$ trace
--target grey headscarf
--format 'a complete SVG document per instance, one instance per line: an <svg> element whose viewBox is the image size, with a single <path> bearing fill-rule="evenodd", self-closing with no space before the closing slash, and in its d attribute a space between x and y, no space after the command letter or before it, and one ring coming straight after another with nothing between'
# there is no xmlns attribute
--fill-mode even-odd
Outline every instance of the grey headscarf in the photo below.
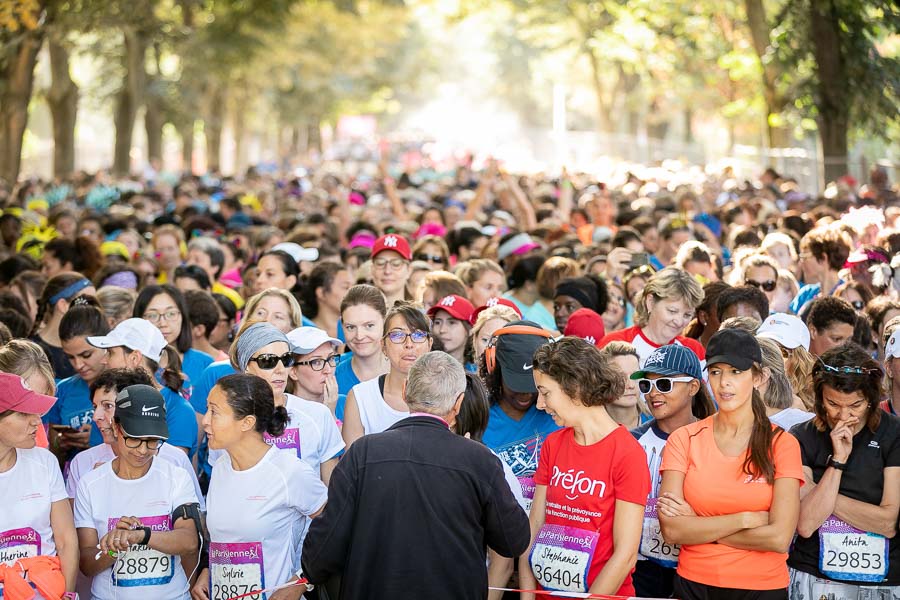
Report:
<svg viewBox="0 0 900 600"><path fill-rule="evenodd" d="M284 342L290 350L291 345L285 334L269 323L255 323L237 337L235 357L236 363L232 362L232 366L240 373L245 372L251 357L263 347L274 342Z"/></svg>

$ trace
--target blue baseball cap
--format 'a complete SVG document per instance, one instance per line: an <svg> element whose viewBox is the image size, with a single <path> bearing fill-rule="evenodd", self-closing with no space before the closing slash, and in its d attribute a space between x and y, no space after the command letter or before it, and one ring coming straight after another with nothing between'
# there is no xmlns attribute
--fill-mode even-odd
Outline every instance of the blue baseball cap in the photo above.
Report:
<svg viewBox="0 0 900 600"><path fill-rule="evenodd" d="M656 349L647 357L641 370L632 374L630 378L634 380L645 378L649 374L654 374L666 376L687 375L696 379L702 379L702 367L699 359L693 351L679 344L670 344Z"/></svg>

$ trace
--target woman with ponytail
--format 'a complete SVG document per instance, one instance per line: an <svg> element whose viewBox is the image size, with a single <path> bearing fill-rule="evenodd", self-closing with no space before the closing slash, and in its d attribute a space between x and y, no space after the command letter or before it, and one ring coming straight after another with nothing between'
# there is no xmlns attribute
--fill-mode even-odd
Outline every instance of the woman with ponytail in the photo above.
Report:
<svg viewBox="0 0 900 600"><path fill-rule="evenodd" d="M684 600L784 600L790 580L785 558L799 519L799 489L804 478L798 441L770 422L758 387L763 383L762 352L753 334L739 329L724 329L713 335L707 348L709 383L718 405L718 413L678 429L668 439L661 466L662 482L656 508L665 543L681 546L673 595Z"/></svg>
<svg viewBox="0 0 900 600"><path fill-rule="evenodd" d="M59 335L59 327L63 316L77 297L87 295L96 295L96 290L90 280L79 273L66 272L57 275L48 280L38 300L37 314L30 339L42 347L47 354L53 368L55 378L59 380L75 375L75 370L67 358L61 346Z"/></svg>
<svg viewBox="0 0 900 600"><path fill-rule="evenodd" d="M201 558L202 570L192 591L194 598L225 598L283 584L296 579L295 570L300 561L299 550L309 520L319 515L324 507L327 491L317 474L294 453L282 451L266 442L265 435L275 438L283 437L288 421L288 410L283 406L276 406L271 385L262 378L247 374L234 374L221 378L208 395L208 410L202 422L211 449L226 451L215 463L207 497L207 524L210 542L207 561ZM297 600L305 590L305 586L296 586L267 595L274 600Z"/></svg>

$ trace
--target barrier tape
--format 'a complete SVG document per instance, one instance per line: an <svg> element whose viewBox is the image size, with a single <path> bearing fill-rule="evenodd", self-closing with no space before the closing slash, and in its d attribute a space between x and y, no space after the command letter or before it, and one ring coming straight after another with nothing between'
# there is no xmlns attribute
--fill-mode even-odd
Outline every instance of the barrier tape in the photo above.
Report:
<svg viewBox="0 0 900 600"><path fill-rule="evenodd" d="M237 600L248 597L253 596L261 597L262 594L269 594L276 591L290 587L307 584L308 586L308 591L313 589L313 585L309 583L307 579L304 578L296 580L290 581L284 584L279 585L260 590L254 590L247 593L229 598L226 600Z"/></svg>
<svg viewBox="0 0 900 600"><path fill-rule="evenodd" d="M558 591L527 589L523 589L496 587L489 587L488 590L518 593L527 593L542 596L588 599L613 600L663 600L665 599L626 596L608 595L566 591Z"/></svg>

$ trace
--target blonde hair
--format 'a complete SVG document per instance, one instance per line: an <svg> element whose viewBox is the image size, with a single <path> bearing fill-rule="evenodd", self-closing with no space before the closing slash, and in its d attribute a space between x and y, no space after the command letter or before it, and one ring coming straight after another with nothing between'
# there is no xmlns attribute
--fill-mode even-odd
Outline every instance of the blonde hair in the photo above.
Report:
<svg viewBox="0 0 900 600"><path fill-rule="evenodd" d="M480 331L489 320L497 318L502 319L507 323L520 320L520 317L516 311L510 307L499 304L485 309L479 313L475 323L470 331L470 335L473 340L480 334Z"/></svg>
<svg viewBox="0 0 900 600"><path fill-rule="evenodd" d="M558 256L554 256L547 259L541 266L536 275L536 284L539 295L544 298L552 300L554 297L557 284L564 279L581 275L581 266L574 260L566 257Z"/></svg>
<svg viewBox="0 0 900 600"><path fill-rule="evenodd" d="M601 354L606 356L611 359L622 356L634 356L640 365L640 357L635 346L627 342L621 341L610 341L607 345L600 349ZM651 414L641 395L638 398L637 407L641 415L648 416ZM626 379L630 378L631 373L625 373Z"/></svg>
<svg viewBox="0 0 900 600"><path fill-rule="evenodd" d="M187 248L185 244L185 235L183 231L175 225L169 224L165 224L155 229L151 239L151 245L155 248L156 241L160 237L167 235L173 236L176 240L179 246L180 252L183 258L187 252Z"/></svg>
<svg viewBox="0 0 900 600"><path fill-rule="evenodd" d="M777 271L777 287L789 292L792 297L796 297L799 292L799 284L795 276L788 270L779 268Z"/></svg>
<svg viewBox="0 0 900 600"><path fill-rule="evenodd" d="M13 339L0 348L0 371L17 375L25 379L36 372L44 376L50 387L50 395L55 395L56 388L53 370L43 349L34 342L23 339Z"/></svg>
<svg viewBox="0 0 900 600"><path fill-rule="evenodd" d="M441 270L436 270L426 274L423 280L422 290L431 288L435 295L435 302L449 295L458 295L466 297L467 293L465 286L460 278L450 272Z"/></svg>
<svg viewBox="0 0 900 600"><path fill-rule="evenodd" d="M303 317L301 306L295 297L289 291L277 288L270 288L251 297L246 303L243 314L245 320L250 320L260 301L267 296L276 296L284 300L289 305L289 315L291 323L291 330L301 326Z"/></svg>
<svg viewBox="0 0 900 600"><path fill-rule="evenodd" d="M703 300L704 295L703 288L692 276L685 271L674 267L667 267L653 275L636 298L634 323L640 327L645 327L649 321L649 312L646 301L651 296L657 300L683 300L691 310L695 310Z"/></svg>
<svg viewBox="0 0 900 600"><path fill-rule="evenodd" d="M477 259L472 259L459 263L453 273L468 287L474 285L482 276L485 272L492 271L502 276L505 282L506 276L501 266L492 260L479 258Z"/></svg>
<svg viewBox="0 0 900 600"><path fill-rule="evenodd" d="M785 233L777 231L768 234L764 237L759 247L759 251L768 255L768 250L774 246L780 244L786 246L789 251L791 259L794 263L798 260L798 256L796 250L793 239Z"/></svg>
<svg viewBox="0 0 900 600"><path fill-rule="evenodd" d="M106 286L98 290L97 297L102 309L104 315L111 329L120 322L128 318L132 315L133 309L137 295L134 291L124 288L116 286Z"/></svg>
<svg viewBox="0 0 900 600"><path fill-rule="evenodd" d="M792 387L786 375L784 362L779 344L773 340L766 338L756 337L761 349L763 361L763 369L768 371L769 379L763 399L768 407L781 410L792 407L793 402Z"/></svg>
<svg viewBox="0 0 900 600"><path fill-rule="evenodd" d="M816 357L814 356L801 345L791 351L791 358L786 363L786 374L794 392L801 400L806 410L810 412L814 412L815 396L813 382L812 372L816 362ZM788 362L793 362L792 366L788 366Z"/></svg>
<svg viewBox="0 0 900 600"><path fill-rule="evenodd" d="M691 262L697 262L711 264L713 263L713 252L707 245L702 242L694 240L690 240L681 244L673 262L674 266L684 269L687 264Z"/></svg>

